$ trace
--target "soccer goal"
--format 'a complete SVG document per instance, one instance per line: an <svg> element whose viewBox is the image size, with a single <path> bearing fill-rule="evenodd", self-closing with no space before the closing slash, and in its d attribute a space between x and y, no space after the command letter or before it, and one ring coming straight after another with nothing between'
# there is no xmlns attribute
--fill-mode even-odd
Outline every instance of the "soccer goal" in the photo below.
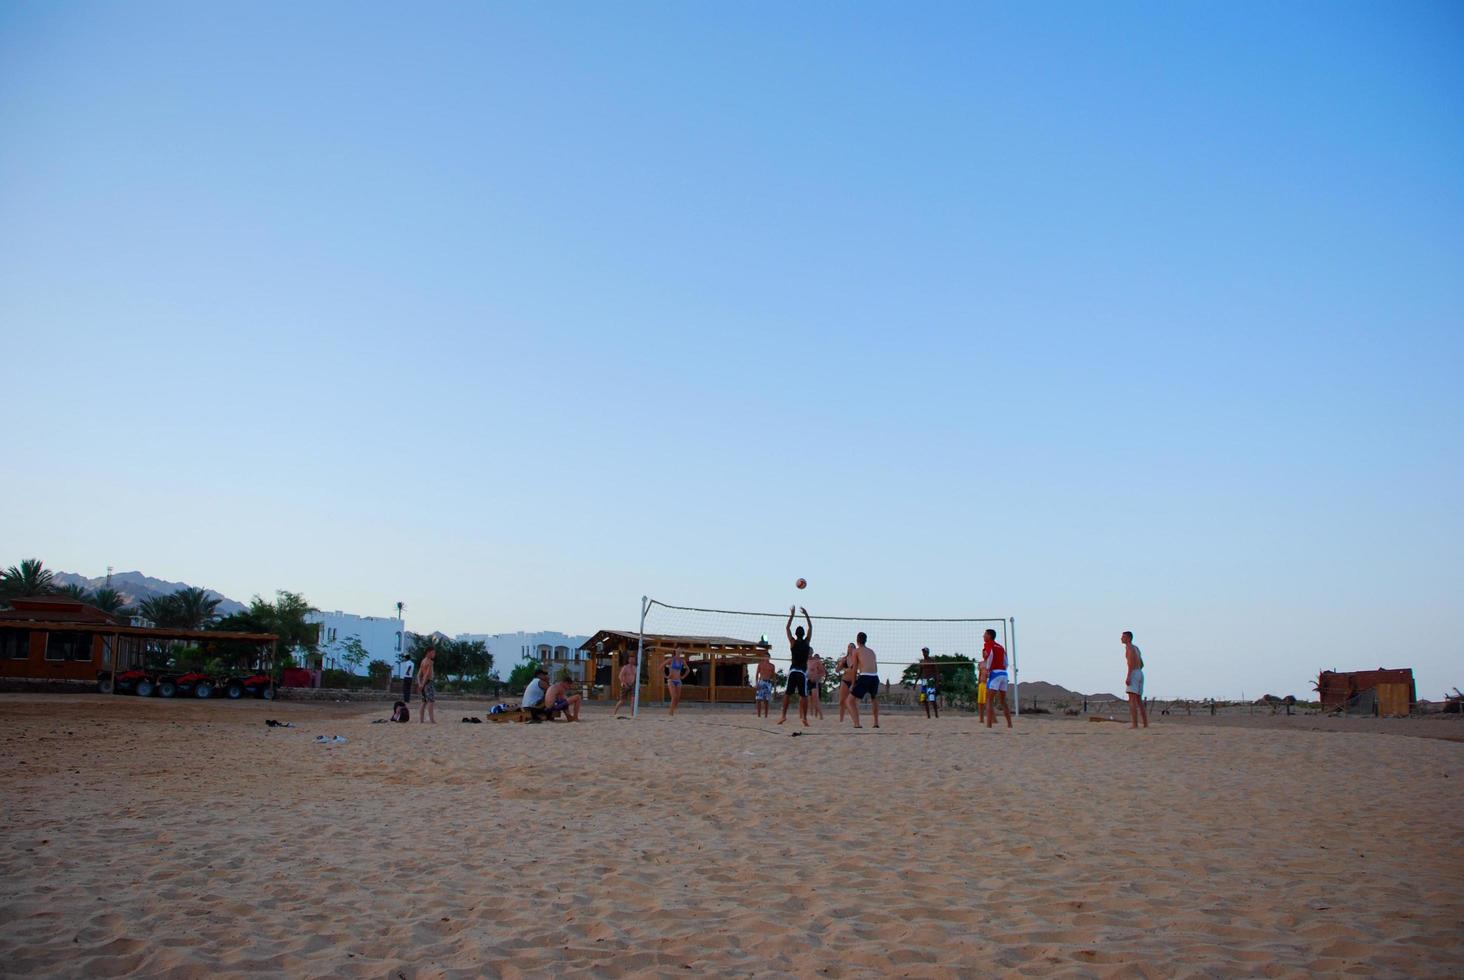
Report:
<svg viewBox="0 0 1464 980"><path fill-rule="evenodd" d="M626 658L634 651L637 665L632 714L637 716L642 700L659 701L664 697L663 664L674 654L689 662L690 672L681 700L735 703L753 699L749 667L766 648L776 668L785 672L790 663L786 636L787 612L750 612L676 605L642 596L639 631L623 650ZM905 668L922 658L922 648L928 648L935 660L963 657L980 662L985 630L992 629L1007 652L1011 682L1010 702L1015 713L1019 713L1018 672L1014 617L909 618L811 615L814 654L835 662L862 631L877 658L883 680L898 684ZM807 625L801 612L794 616L793 626Z"/></svg>

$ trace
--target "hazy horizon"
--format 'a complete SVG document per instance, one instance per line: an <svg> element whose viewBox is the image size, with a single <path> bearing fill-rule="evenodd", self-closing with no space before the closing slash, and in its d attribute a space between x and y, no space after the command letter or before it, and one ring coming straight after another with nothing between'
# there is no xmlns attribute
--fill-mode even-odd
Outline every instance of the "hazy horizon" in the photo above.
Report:
<svg viewBox="0 0 1464 980"><path fill-rule="evenodd" d="M1015 616L1023 676L1090 691L1120 686L1119 630L1135 630L1156 697L1306 694L1320 668L1415 667L1421 698L1464 684L1464 275L1464 9L1455 5L1336 3L1037 7L987 4L427 5L0 4L0 378L17 418L4 435L0 551L66 570L130 566L241 598L289 588L324 609L386 615L402 600L410 623L447 632L634 627L642 594L688 606L875 616Z"/></svg>

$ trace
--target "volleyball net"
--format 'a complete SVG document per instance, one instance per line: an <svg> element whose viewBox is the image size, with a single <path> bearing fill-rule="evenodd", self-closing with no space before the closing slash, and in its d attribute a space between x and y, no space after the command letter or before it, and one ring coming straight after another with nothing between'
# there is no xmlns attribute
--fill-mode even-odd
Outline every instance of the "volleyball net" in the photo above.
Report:
<svg viewBox="0 0 1464 980"><path fill-rule="evenodd" d="M764 648L782 678L791 663L787 634L789 612L759 612L683 606L643 597L637 646L639 673L635 697L636 712L645 698L645 683L671 653L682 654L690 663L687 698L694 690L697 700L720 700L715 693L703 693L714 687L723 692L722 700L742 700L738 687L751 687L748 666ZM908 679L907 668L922 659L922 649L928 648L934 661L941 664L942 684L955 680L975 686L975 666L981 659L985 630L995 630L997 640L1007 650L1012 689L1009 703L1018 708L1018 668L1014 617L948 617L926 618L830 615L804 614L795 610L792 627L811 627L813 655L823 658L830 670L861 631L867 635L866 645L875 652L881 680L895 686ZM665 690L660 684L650 684L656 695Z"/></svg>

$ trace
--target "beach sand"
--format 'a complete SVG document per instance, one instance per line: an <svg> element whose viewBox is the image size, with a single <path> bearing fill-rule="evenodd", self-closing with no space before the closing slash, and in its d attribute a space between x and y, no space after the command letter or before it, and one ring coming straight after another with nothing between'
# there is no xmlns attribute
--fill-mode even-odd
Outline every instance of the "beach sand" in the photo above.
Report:
<svg viewBox="0 0 1464 980"><path fill-rule="evenodd" d="M743 710L688 710L672 721L658 707L632 723L592 707L580 725L464 725L457 719L483 704L441 704L438 726L369 725L387 705L161 701L99 696L0 695L4 850L0 850L0 975L204 977L228 974L377 977L749 974L955 976L981 971L1099 976L1288 975L1304 972L1460 976L1464 959L1464 744L1402 735L1156 723L1148 733L1074 719L1021 719L1015 732L980 730L972 716L887 715L882 731L841 731L830 717L798 739ZM320 733L348 736L343 746L314 745ZM264 718L294 721L294 729L267 729Z"/></svg>

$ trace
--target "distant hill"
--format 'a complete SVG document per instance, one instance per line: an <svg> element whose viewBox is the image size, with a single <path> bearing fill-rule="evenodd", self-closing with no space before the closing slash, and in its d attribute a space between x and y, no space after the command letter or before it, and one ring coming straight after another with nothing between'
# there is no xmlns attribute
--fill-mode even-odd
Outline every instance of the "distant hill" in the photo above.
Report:
<svg viewBox="0 0 1464 980"><path fill-rule="evenodd" d="M191 586L187 583L166 581L146 575L139 571L112 573L111 586L125 597L128 604L134 606L145 599L162 597ZM55 572L54 579L57 585L79 585L89 590L94 590L108 584L106 575L90 578L70 572ZM246 606L213 590L206 590L209 596L220 599L217 612L221 617L245 610Z"/></svg>
<svg viewBox="0 0 1464 980"><path fill-rule="evenodd" d="M1034 699L1045 702L1060 702L1065 701L1079 704L1085 699L1092 701L1101 701L1106 700L1121 701L1126 699L1117 695L1106 693L1085 694L1073 691L1059 685L1038 681L1020 683L1020 692L1024 702L1028 699Z"/></svg>

